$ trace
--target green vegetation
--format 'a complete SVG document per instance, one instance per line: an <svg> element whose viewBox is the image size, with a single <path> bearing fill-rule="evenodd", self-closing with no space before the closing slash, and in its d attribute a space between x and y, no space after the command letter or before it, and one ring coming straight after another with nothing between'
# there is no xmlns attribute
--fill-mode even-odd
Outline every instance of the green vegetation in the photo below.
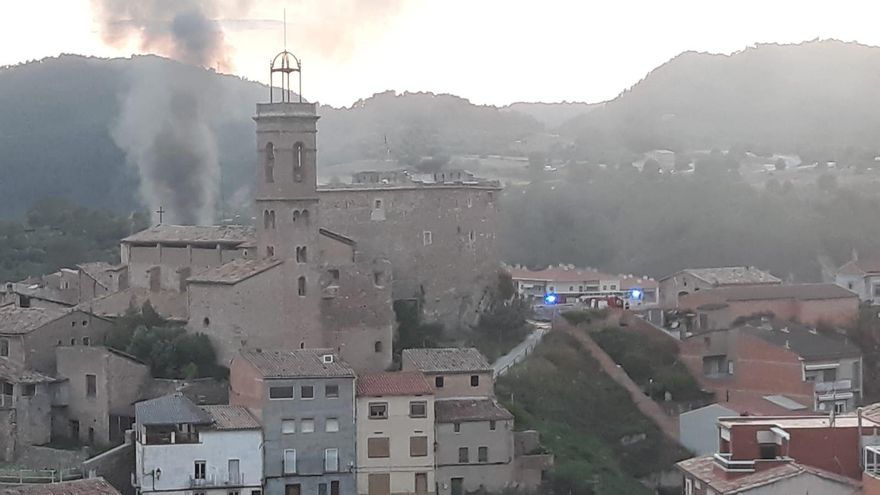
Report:
<svg viewBox="0 0 880 495"><path fill-rule="evenodd" d="M705 394L684 364L678 360L679 350L674 341L663 337L651 338L636 331L631 331L623 327L609 327L591 333L591 338L617 363L626 371L628 375L656 400L663 400L667 391L675 401L703 399Z"/></svg>
<svg viewBox="0 0 880 495"><path fill-rule="evenodd" d="M861 350L863 354L863 380L864 392L863 403L867 404L880 401L880 309L869 304L864 304L860 307L858 319L853 327L845 330L846 334ZM836 329L825 328L818 326L818 331L832 332Z"/></svg>
<svg viewBox="0 0 880 495"><path fill-rule="evenodd" d="M606 319L608 315L608 309L598 309L596 310L572 310L561 313L561 316L567 320L570 324L575 325L585 324L589 325L594 321L601 321Z"/></svg>
<svg viewBox="0 0 880 495"><path fill-rule="evenodd" d="M412 348L426 348L439 347L444 340L444 325L437 323L423 323L418 304L414 301L404 300L398 300L393 302L393 306L398 324L398 330L396 334L393 349L394 360L399 361L402 350Z"/></svg>
<svg viewBox="0 0 880 495"><path fill-rule="evenodd" d="M156 313L148 301L140 311L131 310L124 316L116 320L108 335L106 343L109 347L124 351L142 360L150 365L152 376L159 378L184 378L189 379L205 377L225 378L228 372L224 367L217 365L214 348L207 336L201 333L187 333L183 327L169 322Z"/></svg>
<svg viewBox="0 0 880 495"><path fill-rule="evenodd" d="M641 484L637 479L671 468L674 462L686 458L687 453L664 437L657 427L637 410L627 392L602 372L598 364L574 338L564 333L550 332L527 361L499 380L496 386L497 395L515 415L518 429L534 429L540 431L543 444L555 455L555 466L550 475L548 490L557 495L620 494L648 494L653 492Z"/></svg>
<svg viewBox="0 0 880 495"><path fill-rule="evenodd" d="M467 345L475 347L492 362L507 353L527 337L532 328L526 321L531 312L529 305L520 299L515 299L507 303L498 304L481 314L478 325L470 331L467 341Z"/></svg>
<svg viewBox="0 0 880 495"><path fill-rule="evenodd" d="M28 277L51 273L62 267L71 267L86 261L119 262L119 240L132 232L147 227L147 218L139 214L128 217L120 217L106 211L80 207L64 199L45 199L35 203L26 213L25 219L18 221L0 221L0 281L18 281Z"/></svg>

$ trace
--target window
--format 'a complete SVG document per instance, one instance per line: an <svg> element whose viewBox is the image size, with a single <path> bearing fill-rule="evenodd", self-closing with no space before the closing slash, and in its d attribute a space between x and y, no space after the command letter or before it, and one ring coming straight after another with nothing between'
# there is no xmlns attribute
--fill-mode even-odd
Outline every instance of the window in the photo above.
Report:
<svg viewBox="0 0 880 495"><path fill-rule="evenodd" d="M267 183L274 183L274 170L275 154L275 150L274 146L272 142L267 142L265 150L265 166L264 164L265 179Z"/></svg>
<svg viewBox="0 0 880 495"><path fill-rule="evenodd" d="M373 438L368 438L367 444L368 458L386 458L390 457L390 441L388 437L377 437Z"/></svg>
<svg viewBox="0 0 880 495"><path fill-rule="evenodd" d="M877 284L873 285L873 296L876 297L880 297L880 284Z"/></svg>
<svg viewBox="0 0 880 495"><path fill-rule="evenodd" d="M339 432L339 423L337 418L327 418L325 421L325 432Z"/></svg>
<svg viewBox="0 0 880 495"><path fill-rule="evenodd" d="M340 485L339 481L331 481L330 485L331 491L330 495L340 495Z"/></svg>
<svg viewBox="0 0 880 495"><path fill-rule="evenodd" d="M9 340L7 339L0 339L0 357L8 357L9 355Z"/></svg>
<svg viewBox="0 0 880 495"><path fill-rule="evenodd" d="M423 231L423 245L427 246L432 244L433 243L432 232L430 231Z"/></svg>
<svg viewBox="0 0 880 495"><path fill-rule="evenodd" d="M209 317L204 317L202 322L204 327L208 327L210 325L210 321Z"/></svg>
<svg viewBox="0 0 880 495"><path fill-rule="evenodd" d="M272 257L275 255L274 246L270 246L272 245L266 247L266 253L267 257Z"/></svg>
<svg viewBox="0 0 880 495"><path fill-rule="evenodd" d="M778 448L777 444L773 443L760 443L759 446L759 459L775 459L778 454Z"/></svg>
<svg viewBox="0 0 880 495"><path fill-rule="evenodd" d="M283 434L291 434L296 432L296 424L295 420L291 419L286 419L282 421L281 429Z"/></svg>
<svg viewBox="0 0 880 495"><path fill-rule="evenodd" d="M90 346L90 338L88 337L83 337L82 340L82 345L85 346Z"/></svg>
<svg viewBox="0 0 880 495"><path fill-rule="evenodd" d="M374 352L379 353L383 351L383 345L381 341L375 341L374 346Z"/></svg>
<svg viewBox="0 0 880 495"><path fill-rule="evenodd" d="M309 225L309 211L307 210L303 210L301 216L302 219L305 225Z"/></svg>
<svg viewBox="0 0 880 495"><path fill-rule="evenodd" d="M470 380L470 384L472 387L476 387L479 386L479 375L471 375Z"/></svg>
<svg viewBox="0 0 880 495"><path fill-rule="evenodd" d="M299 182L303 181L303 152L304 148L303 143L297 142L294 146L293 161L293 175L294 181Z"/></svg>
<svg viewBox="0 0 880 495"><path fill-rule="evenodd" d="M427 456L428 444L428 436L411 436L410 439L410 457L422 457Z"/></svg>
<svg viewBox="0 0 880 495"><path fill-rule="evenodd" d="M301 398L304 399L313 399L314 397L314 387L309 385L305 385L301 387Z"/></svg>
<svg viewBox="0 0 880 495"><path fill-rule="evenodd" d="M296 449L285 449L283 453L283 470L285 474L296 473Z"/></svg>
<svg viewBox="0 0 880 495"><path fill-rule="evenodd" d="M693 480L689 478L688 477L685 481L685 495L694 495L693 486Z"/></svg>
<svg viewBox="0 0 880 495"><path fill-rule="evenodd" d="M328 272L329 277L334 281L339 281L340 277L340 271L337 269L329 269Z"/></svg>
<svg viewBox="0 0 880 495"><path fill-rule="evenodd" d="M318 488L318 495L328 495L328 487L326 483L319 483Z"/></svg>
<svg viewBox="0 0 880 495"><path fill-rule="evenodd" d="M373 280L374 286L379 287L383 287L384 283L384 275L382 271L374 271L373 276Z"/></svg>
<svg viewBox="0 0 880 495"><path fill-rule="evenodd" d="M73 346L77 345L76 344L76 339L74 338L73 337L70 341L70 345Z"/></svg>
<svg viewBox="0 0 880 495"><path fill-rule="evenodd" d="M374 209L382 209L383 205L383 200L380 198L378 198L374 200Z"/></svg>
<svg viewBox="0 0 880 495"><path fill-rule="evenodd" d="M96 397L96 375L92 374L85 374L86 382L86 397Z"/></svg>
<svg viewBox="0 0 880 495"><path fill-rule="evenodd" d="M22 392L22 396L27 397L31 397L35 395L36 388L36 384L26 384Z"/></svg>
<svg viewBox="0 0 880 495"><path fill-rule="evenodd" d="M484 446L482 446L478 448L478 462L479 462L483 463L488 462L488 447Z"/></svg>
<svg viewBox="0 0 880 495"><path fill-rule="evenodd" d="M292 386L280 386L276 387L270 387L269 392L269 399L293 399L294 395Z"/></svg>
<svg viewBox="0 0 880 495"><path fill-rule="evenodd" d="M459 450L458 459L459 463L468 463L469 461L469 451L467 447L460 447Z"/></svg>
<svg viewBox="0 0 880 495"><path fill-rule="evenodd" d="M409 403L409 416L413 418L425 418L427 415L427 403L424 401L413 401Z"/></svg>
<svg viewBox="0 0 880 495"><path fill-rule="evenodd" d="M489 427L491 431L495 431L496 429L496 421L494 420L490 420L489 425Z"/></svg>
<svg viewBox="0 0 880 495"><path fill-rule="evenodd" d="M370 419L387 419L387 403L370 403L368 406Z"/></svg>
<svg viewBox="0 0 880 495"><path fill-rule="evenodd" d="M304 246L298 246L295 251L296 263L307 263L307 248Z"/></svg>
<svg viewBox="0 0 880 495"><path fill-rule="evenodd" d="M435 377L435 384L436 388L443 388L444 386L444 377L442 376L439 376Z"/></svg>
<svg viewBox="0 0 880 495"><path fill-rule="evenodd" d="M206 461L202 460L195 460L194 463L194 479L204 480L206 477Z"/></svg>
<svg viewBox="0 0 880 495"><path fill-rule="evenodd" d="M848 282L847 284L847 288L851 290L855 287L854 286L853 282Z"/></svg>
<svg viewBox="0 0 880 495"><path fill-rule="evenodd" d="M839 401L834 403L834 410L835 414L842 414L846 412L846 402L843 402Z"/></svg>
<svg viewBox="0 0 880 495"><path fill-rule="evenodd" d="M301 296L305 296L306 294L306 279L303 275L298 278L298 295Z"/></svg>
<svg viewBox="0 0 880 495"><path fill-rule="evenodd" d="M469 242L474 243L476 239L476 235L474 230L471 230L469 233Z"/></svg>
<svg viewBox="0 0 880 495"><path fill-rule="evenodd" d="M298 484L289 484L285 485L285 495L301 495L301 485L297 483Z"/></svg>
<svg viewBox="0 0 880 495"><path fill-rule="evenodd" d="M329 448L325 449L324 462L324 472L338 472L339 468L338 455L338 448Z"/></svg>
<svg viewBox="0 0 880 495"><path fill-rule="evenodd" d="M253 495L262 495L262 491L260 490L251 490L250 494Z"/></svg>
<svg viewBox="0 0 880 495"><path fill-rule="evenodd" d="M71 326L74 327L76 326L76 321L71 321Z"/></svg>
<svg viewBox="0 0 880 495"><path fill-rule="evenodd" d="M325 397L328 398L338 398L339 396L339 389L338 385L326 385L325 388Z"/></svg>
<svg viewBox="0 0 880 495"><path fill-rule="evenodd" d="M460 433L461 429L461 427L460 423L455 423L453 424L454 432L456 433Z"/></svg>
<svg viewBox="0 0 880 495"><path fill-rule="evenodd" d="M300 425L300 429L301 433L311 433L315 431L314 423L314 419L311 418L301 419Z"/></svg>

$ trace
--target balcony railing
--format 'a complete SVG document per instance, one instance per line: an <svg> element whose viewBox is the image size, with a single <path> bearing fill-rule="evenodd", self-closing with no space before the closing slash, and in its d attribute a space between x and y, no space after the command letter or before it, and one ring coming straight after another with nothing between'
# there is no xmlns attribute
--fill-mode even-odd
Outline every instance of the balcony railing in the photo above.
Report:
<svg viewBox="0 0 880 495"><path fill-rule="evenodd" d="M189 433L161 431L157 432L153 432L147 429L146 436L146 445L160 445L183 444L190 444L199 443L199 436L197 432Z"/></svg>
<svg viewBox="0 0 880 495"><path fill-rule="evenodd" d="M714 453L714 462L727 471L736 472L751 472L755 471L755 460L731 460L731 454L727 453Z"/></svg>
<svg viewBox="0 0 880 495"><path fill-rule="evenodd" d="M239 473L238 476L217 476L213 474L209 474L202 478L197 478L192 475L189 476L189 484L190 488L204 488L221 487L244 486L246 483L245 477L243 473ZM254 481L254 485L259 482Z"/></svg>
<svg viewBox="0 0 880 495"><path fill-rule="evenodd" d="M0 394L0 408L10 408L14 407L14 404L13 395Z"/></svg>
<svg viewBox="0 0 880 495"><path fill-rule="evenodd" d="M818 394L822 394L834 392L847 392L852 390L852 380L843 380L824 382L815 382L815 392Z"/></svg>

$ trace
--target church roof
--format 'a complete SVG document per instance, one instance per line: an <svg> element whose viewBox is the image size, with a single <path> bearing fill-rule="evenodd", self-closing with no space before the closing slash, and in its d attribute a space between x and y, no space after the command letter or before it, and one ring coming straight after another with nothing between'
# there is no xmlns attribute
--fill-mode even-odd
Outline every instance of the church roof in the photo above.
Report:
<svg viewBox="0 0 880 495"><path fill-rule="evenodd" d="M192 276L187 279L189 283L208 283L233 285L282 264L282 260L272 258L258 259L246 259L240 258L218 266L207 269Z"/></svg>
<svg viewBox="0 0 880 495"><path fill-rule="evenodd" d="M234 246L248 242L253 242L255 235L254 227L240 225L198 226L161 224L149 228L122 239L122 243L138 244L174 243L189 244L222 244Z"/></svg>

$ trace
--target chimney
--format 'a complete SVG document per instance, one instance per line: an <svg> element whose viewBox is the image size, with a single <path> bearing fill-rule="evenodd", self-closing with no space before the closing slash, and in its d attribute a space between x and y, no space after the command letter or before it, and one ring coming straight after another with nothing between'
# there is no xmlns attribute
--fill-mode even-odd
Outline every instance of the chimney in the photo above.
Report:
<svg viewBox="0 0 880 495"><path fill-rule="evenodd" d="M791 349L790 344L790 342L787 338L784 345L786 349Z"/></svg>
<svg viewBox="0 0 880 495"><path fill-rule="evenodd" d="M852 261L858 262L858 253L856 249L854 247L852 250Z"/></svg>

